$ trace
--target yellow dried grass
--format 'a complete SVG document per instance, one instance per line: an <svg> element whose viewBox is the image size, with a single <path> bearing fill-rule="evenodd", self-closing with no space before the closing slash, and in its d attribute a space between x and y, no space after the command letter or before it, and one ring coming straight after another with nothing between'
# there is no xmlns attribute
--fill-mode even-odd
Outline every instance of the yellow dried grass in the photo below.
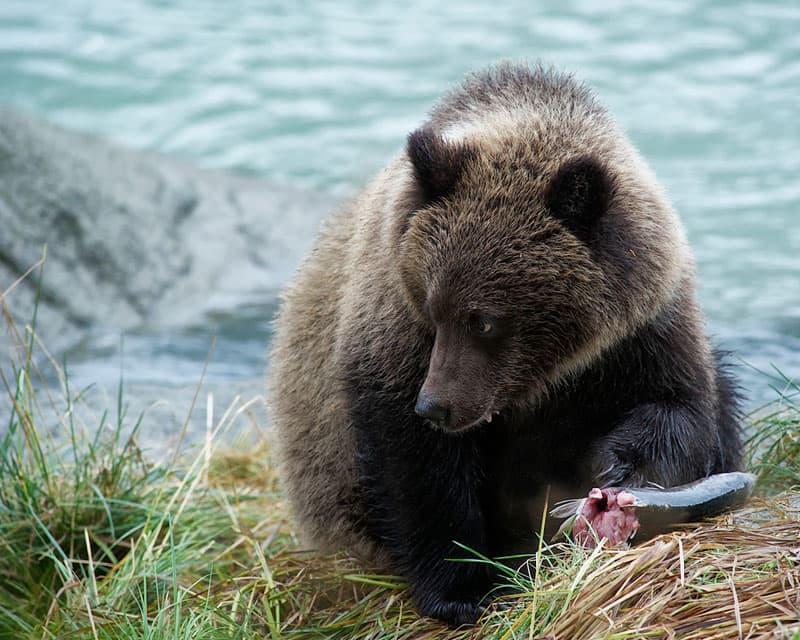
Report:
<svg viewBox="0 0 800 640"><path fill-rule="evenodd" d="M320 556L297 551L293 543L266 559L270 572L268 581L241 565L242 573L222 590L248 601L248 610L268 628L301 637L371 638L464 640L470 638L573 640L651 638L705 640L760 638L800 638L800 492L787 492L776 497L754 499L746 509L687 530L668 533L628 549L583 549L564 544L543 552L545 559L533 557L520 571L530 591L509 602L511 609L490 613L477 628L449 629L432 620L417 616L404 582L396 577L365 573L365 567L344 556ZM284 507L278 493L270 506L279 511ZM292 539L285 525L282 534Z"/></svg>
<svg viewBox="0 0 800 640"><path fill-rule="evenodd" d="M678 638L689 640L710 640L734 638L783 638L800 632L800 503L797 494L786 494L781 498L758 501L736 516L699 526L691 531L663 535L640 546L621 551L607 550L582 582L582 586L548 631L548 638ZM542 588L559 589L564 579L556 577Z"/></svg>
<svg viewBox="0 0 800 640"><path fill-rule="evenodd" d="M789 491L771 498L753 498L747 508L709 522L668 533L628 549L584 549L564 544L543 550L520 569L520 583L528 591L517 599L505 600L511 608L489 614L478 627L450 630L433 620L417 616L405 583L396 577L365 573L368 569L345 556L321 556L299 551L284 516L285 507L269 462L268 448L257 448L260 463L253 473L230 480L252 488L250 475L261 477L261 506L273 524L281 521L280 534L286 543L263 559L269 567L269 579L253 571L252 558L241 556L238 577L221 588L220 595L247 600L249 612L265 622L263 627L303 637L426 639L462 640L470 638L573 640L652 638L698 640L761 638L800 638L800 491ZM230 466L242 468L238 457ZM258 534L250 542L258 544Z"/></svg>

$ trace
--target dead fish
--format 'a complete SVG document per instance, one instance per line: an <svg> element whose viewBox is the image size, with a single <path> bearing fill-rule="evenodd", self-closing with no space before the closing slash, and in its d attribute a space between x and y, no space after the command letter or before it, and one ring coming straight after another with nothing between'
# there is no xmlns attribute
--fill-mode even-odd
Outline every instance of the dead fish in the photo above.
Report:
<svg viewBox="0 0 800 640"><path fill-rule="evenodd" d="M739 472L730 472L712 475L688 484L670 488L646 487L631 487L593 488L586 498L562 501L549 514L555 518L568 518L560 527L554 538L570 533L575 541L591 547L601 538L606 538L612 546L627 542L639 531L648 537L669 529L673 525L702 520L743 506L751 494L757 479L754 474Z"/></svg>

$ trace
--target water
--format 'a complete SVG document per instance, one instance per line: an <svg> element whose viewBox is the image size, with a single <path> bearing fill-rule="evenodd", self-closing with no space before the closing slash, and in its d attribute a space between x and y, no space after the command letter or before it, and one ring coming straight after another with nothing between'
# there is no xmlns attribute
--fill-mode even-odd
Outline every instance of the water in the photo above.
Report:
<svg viewBox="0 0 800 640"><path fill-rule="evenodd" d="M593 86L654 167L684 219L698 262L701 297L715 340L735 354L751 407L776 396L770 385L783 385L772 367L800 379L800 227L797 223L800 198L800 6L795 2L618 2L570 1L484 3L412 0L399 4L358 1L289 3L240 0L223 3L204 1L61 0L57 3L5 0L0 6L0 97L3 102L140 149L175 155L197 164L267 177L272 181L340 199L353 192L403 145L405 135L420 122L434 99L469 70L502 58L542 59L572 71ZM182 330L144 327L125 337L124 364L127 388L169 397L193 389L208 354L211 333L218 335L208 372L209 384L220 393L258 393L275 302L273 290L243 309L220 309L215 317L202 316ZM112 386L119 373L119 334L90 336L70 356L79 382ZM295 262L308 245L308 237L298 237Z"/></svg>

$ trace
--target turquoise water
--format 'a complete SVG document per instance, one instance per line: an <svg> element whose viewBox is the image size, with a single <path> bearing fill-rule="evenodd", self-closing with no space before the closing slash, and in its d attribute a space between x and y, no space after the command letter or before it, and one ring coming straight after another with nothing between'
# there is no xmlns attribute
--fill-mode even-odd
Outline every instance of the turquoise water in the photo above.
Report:
<svg viewBox="0 0 800 640"><path fill-rule="evenodd" d="M623 2L569 1L483 3L410 0L400 4L357 1L320 2L65 0L50 2L4 0L0 5L0 101L74 128L89 131L133 147L179 156L201 166L235 170L340 199L353 192L394 154L437 96L469 70L502 58L540 59L572 71L593 86L654 167L684 219L698 262L701 298L717 342L735 352L751 407L775 396L769 385L781 386L780 378L754 372L753 367L769 372L772 366L800 379L800 39L800 5L796 2ZM228 308L177 333L147 327L129 336L126 359L129 381L181 387L195 382L208 350L208 326L215 323L219 337L210 371L219 384L258 388L274 302L274 290L241 311ZM86 341L73 357L86 380L116 367L117 336ZM298 238L297 260L309 239Z"/></svg>

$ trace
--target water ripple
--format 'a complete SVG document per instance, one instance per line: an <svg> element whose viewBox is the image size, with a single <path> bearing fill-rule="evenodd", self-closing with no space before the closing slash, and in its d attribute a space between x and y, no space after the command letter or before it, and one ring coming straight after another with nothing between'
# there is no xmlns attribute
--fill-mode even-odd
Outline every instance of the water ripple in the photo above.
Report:
<svg viewBox="0 0 800 640"><path fill-rule="evenodd" d="M66 125L92 131L133 146L182 156L204 165L245 171L340 197L351 192L402 145L406 132L421 120L433 100L466 71L500 58L543 59L575 71L593 85L656 169L686 221L698 261L702 296L713 329L747 358L762 361L765 352L800 376L797 359L800 235L800 128L796 122L800 81L800 6L795 2L602 2L583 0L532 3L514 0L500 6L472 1L408 0L402 6L358 0L304 3L302 11L287 3L238 0L229 3L63 0L43 10L39 2L7 0L0 5L0 84L3 102L42 113Z"/></svg>

